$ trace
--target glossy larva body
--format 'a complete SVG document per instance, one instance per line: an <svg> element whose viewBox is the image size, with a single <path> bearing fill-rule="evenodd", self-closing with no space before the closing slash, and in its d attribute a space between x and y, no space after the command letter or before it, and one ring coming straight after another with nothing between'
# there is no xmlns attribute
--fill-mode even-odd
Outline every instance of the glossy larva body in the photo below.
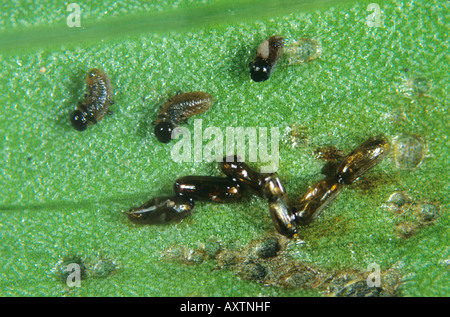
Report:
<svg viewBox="0 0 450 317"><path fill-rule="evenodd" d="M335 173L321 180L310 187L299 201L292 203L289 198L280 178L275 174L260 174L243 162L239 162L238 156L225 157L221 164L221 169L228 177L198 176L187 176L177 179L174 185L174 190L177 196L163 200L153 200L136 209L127 212L130 220L137 223L154 224L166 223L183 219L191 214L195 201L201 201L221 203L232 203L241 199L242 193L247 189L267 200L271 217L277 231L288 238L297 237L299 226L308 225L318 217L336 198L342 191L345 186L353 184L359 177L382 161L390 151L390 142L383 136L376 136L368 139L343 158Z"/></svg>
<svg viewBox="0 0 450 317"><path fill-rule="evenodd" d="M388 139L381 135L379 136L370 138L354 149L351 153L347 155L337 167L336 174L339 182L346 185L349 185L356 181L360 176L378 164L389 154L391 146Z"/></svg>
<svg viewBox="0 0 450 317"><path fill-rule="evenodd" d="M321 213L338 195L342 191L343 185L339 183L337 179L333 177L329 177L322 180L310 187L303 197L301 198L299 202L295 203L293 209L295 216L295 221L297 225L306 225L310 223L320 215Z"/></svg>
<svg viewBox="0 0 450 317"><path fill-rule="evenodd" d="M173 130L188 118L194 115L202 113L209 109L212 106L214 98L209 94L204 92L194 92L182 93L180 92L166 102L164 104L160 109L157 119L156 119L154 131L155 135L160 142L165 143L170 142Z"/></svg>
<svg viewBox="0 0 450 317"><path fill-rule="evenodd" d="M267 199L272 220L277 231L281 234L288 236L292 236L296 234L296 229L295 224L293 221L293 216L291 204L285 189L279 177L274 174L261 174L253 170L246 164L242 162L239 162L237 156L232 157L225 157L221 164L221 169L225 174L244 188L248 188L252 190L252 192L263 198Z"/></svg>
<svg viewBox="0 0 450 317"><path fill-rule="evenodd" d="M193 201L181 196L173 196L175 197L154 198L139 207L131 209L126 213L132 222L138 224L147 224L151 225L156 224L164 224L178 222L192 214L195 204Z"/></svg>
<svg viewBox="0 0 450 317"><path fill-rule="evenodd" d="M251 169L245 162L239 162L237 155L232 157L225 157L221 163L222 172L232 179L234 181L238 183L243 187L248 188L254 193L261 197L265 196L262 190L262 186L264 182L265 176Z"/></svg>
<svg viewBox="0 0 450 317"><path fill-rule="evenodd" d="M207 201L219 203L228 203L240 200L242 196L241 186L237 183L227 178L208 176L185 176L176 180L174 184L174 189L175 193L182 196L195 201Z"/></svg>
<svg viewBox="0 0 450 317"><path fill-rule="evenodd" d="M84 131L88 126L96 123L102 119L109 111L110 105L114 104L113 97L113 91L109 77L105 72L99 69L91 69L88 73L86 81L88 92L84 101L79 104L76 110L71 113L70 119L73 127L79 131Z"/></svg>
<svg viewBox="0 0 450 317"><path fill-rule="evenodd" d="M269 209L274 226L279 233L288 237L296 236L297 232L297 229L291 203L286 191L279 177L272 175L265 178L265 181L263 187L263 192L269 203Z"/></svg>
<svg viewBox="0 0 450 317"><path fill-rule="evenodd" d="M258 49L255 57L253 61L249 63L250 73L252 80L256 82L260 82L269 79L270 76L278 62L283 52L284 46L284 38L279 36L273 36L265 41L260 45Z"/></svg>

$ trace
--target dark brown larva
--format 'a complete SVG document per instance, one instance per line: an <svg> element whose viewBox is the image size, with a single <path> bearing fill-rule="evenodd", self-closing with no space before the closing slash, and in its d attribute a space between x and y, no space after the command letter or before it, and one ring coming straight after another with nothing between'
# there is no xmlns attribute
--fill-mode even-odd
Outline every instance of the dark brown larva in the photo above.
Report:
<svg viewBox="0 0 450 317"><path fill-rule="evenodd" d="M108 75L103 71L99 69L91 69L88 73L86 81L88 92L84 101L79 104L76 110L71 113L70 119L73 127L79 131L84 131L88 126L96 123L102 119L109 110L110 105L114 104L113 97L113 90Z"/></svg>
<svg viewBox="0 0 450 317"><path fill-rule="evenodd" d="M262 185L264 184L264 180L265 176L257 172L252 169L244 162L239 162L238 156L233 156L229 157L225 157L221 163L222 172L228 176L234 181L240 184L241 186L249 188L253 192L262 197L264 196L262 189Z"/></svg>
<svg viewBox="0 0 450 317"><path fill-rule="evenodd" d="M228 203L240 200L242 196L241 188L239 184L227 178L207 176L185 176L185 177L178 178L174 184L174 190L176 194L181 195L189 199L196 201L207 201L219 203Z"/></svg>
<svg viewBox="0 0 450 317"><path fill-rule="evenodd" d="M352 184L355 181L363 174L372 168L384 159L388 154L390 150L390 143L384 136L380 135L380 136L370 138L357 147L349 154L342 161L337 168L336 173L339 182L346 185Z"/></svg>
<svg viewBox="0 0 450 317"><path fill-rule="evenodd" d="M263 186L263 190L264 194L268 200L269 204L269 209L271 216L273 222L276 229L279 233L289 237L295 236L297 234L297 230L296 226L294 222L294 216L291 203L284 187L280 180L277 176L273 175L265 178L265 182Z"/></svg>
<svg viewBox="0 0 450 317"><path fill-rule="evenodd" d="M284 48L284 38L279 36L272 36L271 38L263 42L259 47L257 51L255 59L249 63L250 72L252 80L256 82L264 81L268 79L273 71L280 58Z"/></svg>
<svg viewBox="0 0 450 317"><path fill-rule="evenodd" d="M309 189L299 202L294 205L293 209L296 225L306 225L310 223L319 216L322 211L339 195L345 185L349 185L356 181L362 175L383 160L389 152L390 148L390 142L383 136L379 136L370 138L354 149L351 153L347 155L337 167L335 175L324 179L309 188Z"/></svg>
<svg viewBox="0 0 450 317"><path fill-rule="evenodd" d="M182 221L181 220L191 215L194 209L194 201L188 199L182 196L174 196L176 197L156 198L152 199L140 207L134 208L127 212L128 217L133 223L140 224L163 224Z"/></svg>
<svg viewBox="0 0 450 317"><path fill-rule="evenodd" d="M294 216L292 212L291 204L284 187L279 177L273 174L265 175L252 170L248 165L243 162L239 162L237 156L232 157L225 157L221 164L222 171L234 181L240 184L241 186L249 188L258 195L268 200L269 204L269 209L274 226L279 233L288 236L292 236L296 234L296 228L293 219Z"/></svg>
<svg viewBox="0 0 450 317"><path fill-rule="evenodd" d="M202 113L209 109L213 103L213 98L210 94L203 92L194 92L182 93L180 92L170 99L161 107L155 124L154 133L158 140L163 143L168 143L171 139L173 129L177 127L181 122L186 121L186 119L194 115Z"/></svg>
<svg viewBox="0 0 450 317"><path fill-rule="evenodd" d="M253 170L247 165L239 160L237 156L225 157L221 164L222 170L229 178L205 176L187 176L177 179L174 185L176 197L150 201L142 206L131 210L127 213L131 221L136 223L153 224L167 223L173 221L178 221L190 215L194 207L194 200L222 203L228 203L240 200L245 188L250 188L253 192L268 200L270 214L275 227L279 233L288 237L296 237L298 226L307 225L317 218L325 208L335 200L345 186L353 183L363 174L375 166L389 153L390 144L384 136L369 138L347 155L339 165L335 174L325 178L309 188L300 201L293 206L279 177L275 174L261 174Z"/></svg>
<svg viewBox="0 0 450 317"><path fill-rule="evenodd" d="M295 216L295 222L299 225L306 225L310 223L319 216L322 211L334 200L341 191L343 187L335 177L326 178L320 181L316 184L310 187L306 193L299 202L295 204L293 209Z"/></svg>

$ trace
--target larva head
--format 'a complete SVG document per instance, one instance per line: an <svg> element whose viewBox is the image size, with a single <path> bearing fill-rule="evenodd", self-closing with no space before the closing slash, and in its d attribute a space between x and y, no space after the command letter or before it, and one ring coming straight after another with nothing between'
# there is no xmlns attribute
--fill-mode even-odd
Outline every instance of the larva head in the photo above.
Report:
<svg viewBox="0 0 450 317"><path fill-rule="evenodd" d="M155 126L154 131L155 135L160 142L163 143L168 143L170 142L173 129L175 128L174 125L168 122L161 122Z"/></svg>
<svg viewBox="0 0 450 317"><path fill-rule="evenodd" d="M253 62L252 61L249 65L250 69L251 79L256 82L259 82L267 80L270 76L271 72L271 66L268 61L264 59L260 59L260 60Z"/></svg>
<svg viewBox="0 0 450 317"><path fill-rule="evenodd" d="M76 110L71 113L70 118L71 123L74 128L79 131L84 131L87 127L88 125L85 113L79 110Z"/></svg>

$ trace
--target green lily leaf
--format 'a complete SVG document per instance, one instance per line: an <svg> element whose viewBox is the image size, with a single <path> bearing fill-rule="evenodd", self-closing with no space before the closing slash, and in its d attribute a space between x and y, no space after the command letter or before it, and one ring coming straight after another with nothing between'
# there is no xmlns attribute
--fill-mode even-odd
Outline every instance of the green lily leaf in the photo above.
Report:
<svg viewBox="0 0 450 317"><path fill-rule="evenodd" d="M2 143L0 212L1 222L1 296L308 296L345 295L449 296L448 183L448 25L449 4L445 1L403 1L381 0L369 6L372 1L234 1L171 1L79 3L80 27L67 25L69 20L76 24L76 13L55 0L31 7L24 0L4 4L0 25L1 105L0 131ZM194 214L177 225L135 226L122 213L155 197L173 195L173 181L184 175L222 175L218 163L205 161L205 148L211 139L204 135L208 127L217 127L226 143L226 128L251 128L258 132L268 129L269 153L279 158L277 171L293 201L298 201L310 186L322 178L325 161L318 156L318 149L331 145L345 154L371 136L382 134L392 141L391 155L343 191L313 224L299 228L299 240L289 240L276 234L265 200L251 196L236 204L197 203ZM153 123L162 104L179 91L208 91L215 99L212 108L183 124L191 133L192 154L190 162L177 163L172 152L179 139L163 145L153 136ZM100 68L109 75L114 91L113 113L81 133L70 126L69 115L86 94L85 77L90 68ZM274 34L285 37L285 51L269 80L259 83L251 81L248 66L260 44ZM305 62L300 39L311 39L321 48L317 55ZM373 266L380 268L381 284L375 293L365 282ZM260 147L256 162L248 163L255 169L265 165ZM358 292L356 281L365 281ZM251 141L245 144L247 158ZM80 282L70 272L79 272ZM194 137L202 142L197 148Z"/></svg>

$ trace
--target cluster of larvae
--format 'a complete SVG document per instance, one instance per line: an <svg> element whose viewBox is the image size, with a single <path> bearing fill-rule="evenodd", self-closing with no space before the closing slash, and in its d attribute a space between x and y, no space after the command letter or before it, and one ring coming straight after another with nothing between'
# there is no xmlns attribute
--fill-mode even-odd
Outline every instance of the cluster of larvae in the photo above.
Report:
<svg viewBox="0 0 450 317"><path fill-rule="evenodd" d="M88 73L86 83L88 92L85 96L85 100L79 103L77 109L71 113L70 118L73 127L79 131L83 131L89 126L94 124L103 119L105 115L111 113L109 109L110 105L114 104L113 97L113 90L108 76L104 71L97 69L91 69ZM202 113L209 109L213 103L213 98L210 94L203 92L192 92L184 93L180 92L163 104L159 111L158 117L154 123L155 124L154 133L158 140L163 143L167 143L171 140L173 130L183 122L186 122L188 118L196 114Z"/></svg>
<svg viewBox="0 0 450 317"><path fill-rule="evenodd" d="M102 70L96 68L89 70L86 80L86 83L88 92L85 96L85 100L79 103L76 110L71 113L70 118L71 123L74 128L79 131L84 131L89 126L95 124L104 118L105 115L111 113L109 107L114 104L113 97L114 94L110 80L107 74ZM213 103L213 97L209 94L201 92L180 93L170 99L161 107L155 124L154 133L158 140L163 143L168 143L171 139L172 132L178 125L187 120L190 116L202 113L210 108ZM270 76L282 54L284 46L284 38L279 36L273 36L262 43L258 48L255 59L249 64L251 79L258 82L267 80Z"/></svg>
<svg viewBox="0 0 450 317"><path fill-rule="evenodd" d="M198 176L187 176L177 179L174 184L175 196L153 199L141 206L130 210L126 213L131 221L137 224L165 224L173 222L178 222L191 215L197 201L201 201L221 203L232 203L240 200L246 191L253 193L268 201L269 209L275 228L279 233L288 237L296 237L298 226L309 224L320 215L323 210L335 199L342 190L344 186L352 184L362 175L383 160L390 151L390 143L383 135L370 138L357 147L343 159L336 169L335 174L327 177L310 187L303 197L296 204L291 202L281 181L277 174L262 174L252 169L237 157L225 157L221 163L221 168L226 177Z"/></svg>

